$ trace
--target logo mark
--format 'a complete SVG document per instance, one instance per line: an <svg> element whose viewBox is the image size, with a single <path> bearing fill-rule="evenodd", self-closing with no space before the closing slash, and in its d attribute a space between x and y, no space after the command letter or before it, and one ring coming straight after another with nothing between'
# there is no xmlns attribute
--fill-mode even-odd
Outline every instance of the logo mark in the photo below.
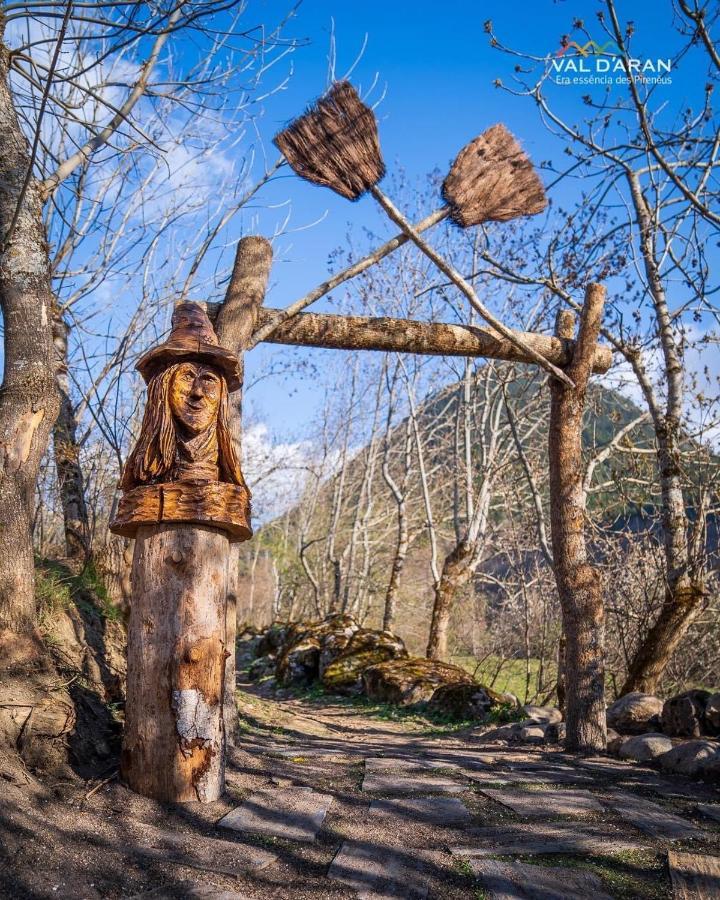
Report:
<svg viewBox="0 0 720 900"><path fill-rule="evenodd" d="M620 49L615 42L609 41L601 45L591 39L583 46L574 41L569 41L561 46L556 55L559 57L567 54L573 56L579 56L586 58L589 56L609 56L614 57L622 55Z"/></svg>

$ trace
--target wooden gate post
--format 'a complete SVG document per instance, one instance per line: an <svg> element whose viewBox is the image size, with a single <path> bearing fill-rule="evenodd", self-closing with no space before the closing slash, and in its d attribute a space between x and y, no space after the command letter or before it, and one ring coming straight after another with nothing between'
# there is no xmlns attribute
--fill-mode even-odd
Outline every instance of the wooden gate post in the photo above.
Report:
<svg viewBox="0 0 720 900"><path fill-rule="evenodd" d="M587 389L601 323L606 289L598 284L590 284L587 288L572 360L565 370L575 384L572 388L554 379L550 380L549 468L553 563L562 613L565 646L564 661L565 713L567 732L565 745L568 750L605 750L607 740L604 689L604 608L600 575L589 559L584 531L586 508L583 480L582 429ZM575 319L570 311L563 311L558 318L557 336L568 341L572 339Z"/></svg>
<svg viewBox="0 0 720 900"><path fill-rule="evenodd" d="M175 308L169 340L148 352L137 365L149 388L140 436L124 467L121 486L124 493L111 531L136 538L132 569L132 594L129 629L126 718L121 759L121 778L136 792L158 800L174 802L213 802L224 793L225 733L223 706L225 664L231 650L226 644L226 607L230 542L251 538L249 496L235 453L229 427L228 394L240 386L237 355L220 346L205 310L197 303L182 303Z"/></svg>

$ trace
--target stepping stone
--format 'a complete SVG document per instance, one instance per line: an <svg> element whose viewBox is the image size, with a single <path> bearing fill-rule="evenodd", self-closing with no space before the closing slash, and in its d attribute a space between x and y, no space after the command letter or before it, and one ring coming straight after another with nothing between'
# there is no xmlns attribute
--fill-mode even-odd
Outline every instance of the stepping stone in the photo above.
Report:
<svg viewBox="0 0 720 900"><path fill-rule="evenodd" d="M465 785L459 783L448 778L437 777L378 775L365 774L361 790L368 793L394 794L403 793L460 793L466 789Z"/></svg>
<svg viewBox="0 0 720 900"><path fill-rule="evenodd" d="M233 875L262 870L277 859L276 854L251 845L194 834L173 832L140 823L131 823L125 836L122 849L129 854L181 865L221 874Z"/></svg>
<svg viewBox="0 0 720 900"><path fill-rule="evenodd" d="M559 823L547 824L525 823L497 828L487 827L466 829L463 836L478 843L473 846L450 846L450 852L456 856L479 857L521 854L526 855L555 854L585 854L606 855L619 852L643 849L647 844L628 839L611 831L607 827L584 824L579 826L574 823Z"/></svg>
<svg viewBox="0 0 720 900"><path fill-rule="evenodd" d="M385 799L374 800L369 807L370 818L374 815L385 817L389 816L407 820L413 823L419 822L441 826L456 826L466 824L471 818L471 814L459 798L439 796L435 797Z"/></svg>
<svg viewBox="0 0 720 900"><path fill-rule="evenodd" d="M703 838L704 832L683 818L667 811L660 805L653 803L642 797L624 793L617 793L610 796L607 803L627 821L650 836L670 840Z"/></svg>
<svg viewBox="0 0 720 900"><path fill-rule="evenodd" d="M441 854L418 850L402 851L371 842L346 841L335 856L328 871L328 878L341 882L356 890L360 900L383 900L393 898L400 900L425 900L428 894L427 864L442 865Z"/></svg>
<svg viewBox="0 0 720 900"><path fill-rule="evenodd" d="M216 824L220 827L228 828L238 831L263 834L285 839L309 842L313 841L321 827L328 809L333 799L331 795L318 793L308 787L292 787L286 788L262 790L252 794L243 804L230 812Z"/></svg>
<svg viewBox="0 0 720 900"><path fill-rule="evenodd" d="M696 854L668 851L668 857L674 900L717 900L720 896L720 858Z"/></svg>
<svg viewBox="0 0 720 900"><path fill-rule="evenodd" d="M529 817L580 816L603 811L603 807L590 793L581 791L554 791L514 792L485 788L481 788L482 793L512 810L520 815Z"/></svg>
<svg viewBox="0 0 720 900"><path fill-rule="evenodd" d="M701 814L718 822L720 822L720 804L697 804L696 808Z"/></svg>
<svg viewBox="0 0 720 900"><path fill-rule="evenodd" d="M602 881L594 873L559 867L548 867L516 862L503 862L496 860L482 859L469 860L470 866L480 881L482 888L495 900L587 900L591 897L595 900L612 900L611 896L604 891Z"/></svg>
<svg viewBox="0 0 720 900"><path fill-rule="evenodd" d="M420 759L389 757L378 757L365 759L365 772L368 774L381 774L389 771L410 770L420 769L421 770L429 770L441 768L453 769L451 768L457 768L457 763L445 762L433 759Z"/></svg>
<svg viewBox="0 0 720 900"><path fill-rule="evenodd" d="M251 900L247 894L243 894L194 881L184 881L172 885L162 886L147 892L133 896L128 900Z"/></svg>

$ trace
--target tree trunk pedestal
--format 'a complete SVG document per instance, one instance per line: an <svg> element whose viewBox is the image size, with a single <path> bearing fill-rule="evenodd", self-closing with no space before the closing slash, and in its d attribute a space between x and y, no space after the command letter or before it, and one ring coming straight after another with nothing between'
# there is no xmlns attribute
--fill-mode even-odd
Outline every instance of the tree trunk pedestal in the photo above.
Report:
<svg viewBox="0 0 720 900"><path fill-rule="evenodd" d="M122 780L135 792L162 802L213 802L224 793L225 729L223 713L223 691L226 656L226 602L228 575L229 538L225 530L193 523L145 525L137 530L132 570L132 602L129 625L126 718L120 769Z"/></svg>

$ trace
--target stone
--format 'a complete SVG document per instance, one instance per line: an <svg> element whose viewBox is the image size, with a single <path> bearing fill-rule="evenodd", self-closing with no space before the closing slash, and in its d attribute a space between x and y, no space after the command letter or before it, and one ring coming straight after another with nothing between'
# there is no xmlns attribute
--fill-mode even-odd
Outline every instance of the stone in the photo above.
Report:
<svg viewBox="0 0 720 900"><path fill-rule="evenodd" d="M711 695L708 691L700 690L691 690L667 700L664 704L661 717L662 731L669 736L699 738L705 733L704 724L704 719L706 704Z"/></svg>
<svg viewBox="0 0 720 900"><path fill-rule="evenodd" d="M353 695L362 693L363 688L362 673L370 667L394 659L408 658L408 654L403 641L389 631L375 631L367 629L359 629L348 639L343 649L327 662L323 662L327 652L327 642L321 654L320 677L326 689L336 693Z"/></svg>
<svg viewBox="0 0 720 900"><path fill-rule="evenodd" d="M459 793L466 789L463 785L448 778L437 777L378 775L366 774L362 784L362 791L368 793L392 794L405 793Z"/></svg>
<svg viewBox="0 0 720 900"><path fill-rule="evenodd" d="M691 740L682 742L658 758L658 762L663 770L693 777L706 777L716 779L720 776L720 744L707 740Z"/></svg>
<svg viewBox="0 0 720 900"><path fill-rule="evenodd" d="M249 895L194 881L184 881L162 886L141 894L134 895L128 900L250 900Z"/></svg>
<svg viewBox="0 0 720 900"><path fill-rule="evenodd" d="M716 900L720 895L720 857L672 851L668 851L668 861L672 883L674 900Z"/></svg>
<svg viewBox="0 0 720 900"><path fill-rule="evenodd" d="M217 823L218 827L229 828L236 831L271 835L275 837L306 842L312 842L322 826L324 819L333 799L331 795L318 793L308 787L292 787L256 791L244 803L226 815Z"/></svg>
<svg viewBox="0 0 720 900"><path fill-rule="evenodd" d="M394 771L431 770L442 768L457 768L457 765L450 762L445 762L441 760L388 757L378 757L365 759L365 772L372 775Z"/></svg>
<svg viewBox="0 0 720 900"><path fill-rule="evenodd" d="M430 659L413 657L413 658L393 660L370 667L363 672L362 676L365 693L372 700L407 706L428 701L439 686L452 683L473 683L472 677L460 667Z"/></svg>
<svg viewBox="0 0 720 900"><path fill-rule="evenodd" d="M663 710L663 701L655 696L639 692L630 692L617 700L607 709L607 725L621 734L639 734L651 731L658 731L658 718Z"/></svg>
<svg viewBox="0 0 720 900"><path fill-rule="evenodd" d="M708 734L715 735L720 734L720 693L714 693L708 699L705 708L705 723Z"/></svg>
<svg viewBox="0 0 720 900"><path fill-rule="evenodd" d="M552 707L544 707L528 705L521 707L528 719L532 719L540 723L551 724L555 724L562 721L562 714L559 709Z"/></svg>
<svg viewBox="0 0 720 900"><path fill-rule="evenodd" d="M516 735L518 730L515 724L507 724L483 732L477 737L484 742L492 743L511 740Z"/></svg>
<svg viewBox="0 0 720 900"><path fill-rule="evenodd" d="M395 819L404 819L411 823L425 823L445 827L465 826L471 820L471 814L461 800L455 797L434 796L432 797L377 799L371 803L369 811L369 819L379 816Z"/></svg>
<svg viewBox="0 0 720 900"><path fill-rule="evenodd" d="M255 650L256 656L260 657L271 654L277 656L287 639L291 627L288 623L274 622L260 637Z"/></svg>
<svg viewBox="0 0 720 900"><path fill-rule="evenodd" d="M563 721L555 723L549 723L545 729L545 743L549 744L564 743L566 736L566 725Z"/></svg>
<svg viewBox="0 0 720 900"><path fill-rule="evenodd" d="M618 755L623 742L625 740L625 736L621 735L612 728L607 728L607 743L606 748L608 753L612 755Z"/></svg>
<svg viewBox="0 0 720 900"><path fill-rule="evenodd" d="M699 813L720 823L720 804L697 804L697 809Z"/></svg>
<svg viewBox="0 0 720 900"><path fill-rule="evenodd" d="M462 720L468 720L475 719L479 721L484 721L491 711L503 709L511 710L515 706L509 695L501 694L487 687L471 683L454 683L442 685L435 690L428 704L428 709L432 712Z"/></svg>
<svg viewBox="0 0 720 900"><path fill-rule="evenodd" d="M333 860L328 871L328 878L341 882L356 891L360 900L380 900L394 898L398 900L424 900L428 895L427 863L441 864L441 855L415 850L410 853L388 847L377 843L360 841L345 841Z"/></svg>
<svg viewBox="0 0 720 900"><path fill-rule="evenodd" d="M492 789L481 787L482 793L520 815L529 817L580 816L603 811L603 806L588 792L579 790L555 791L545 790L520 792Z"/></svg>
<svg viewBox="0 0 720 900"><path fill-rule="evenodd" d="M470 859L469 863L483 890L495 900L569 900L586 900L589 896L597 900L612 900L611 896L603 890L603 884L598 876L590 872L560 867L547 867L513 861L507 862L488 859Z"/></svg>
<svg viewBox="0 0 720 900"><path fill-rule="evenodd" d="M611 795L608 801L609 805L627 821L651 837L672 840L694 839L703 837L703 831L678 815L669 812L660 805L648 801L645 797L618 792Z"/></svg>
<svg viewBox="0 0 720 900"><path fill-rule="evenodd" d="M272 654L267 654L254 660L249 667L247 672L248 676L251 680L256 681L268 676L274 675L276 668L276 657Z"/></svg>
<svg viewBox="0 0 720 900"><path fill-rule="evenodd" d="M463 837L474 842L472 846L450 846L452 855L467 857L506 856L512 855L575 854L604 856L619 852L637 850L648 845L613 832L609 826L571 823L524 823L497 827L484 827L464 829Z"/></svg>
<svg viewBox="0 0 720 900"><path fill-rule="evenodd" d="M319 670L320 646L320 641L318 637L312 634L306 634L283 653L278 662L277 669L277 676L279 683L286 686L291 684L306 685L317 679Z"/></svg>
<svg viewBox="0 0 720 900"><path fill-rule="evenodd" d="M141 823L134 823L125 831L123 848L128 854L217 873L234 876L247 872L263 870L277 859L276 854L255 846L206 837L195 833L174 832Z"/></svg>
<svg viewBox="0 0 720 900"><path fill-rule="evenodd" d="M545 728L541 725L526 725L518 729L515 734L515 739L526 743L541 744L545 742Z"/></svg>
<svg viewBox="0 0 720 900"><path fill-rule="evenodd" d="M641 762L645 762L654 759L672 749L672 742L666 735L655 733L647 733L647 734L632 736L625 739L619 749L619 756L624 759L633 759Z"/></svg>

